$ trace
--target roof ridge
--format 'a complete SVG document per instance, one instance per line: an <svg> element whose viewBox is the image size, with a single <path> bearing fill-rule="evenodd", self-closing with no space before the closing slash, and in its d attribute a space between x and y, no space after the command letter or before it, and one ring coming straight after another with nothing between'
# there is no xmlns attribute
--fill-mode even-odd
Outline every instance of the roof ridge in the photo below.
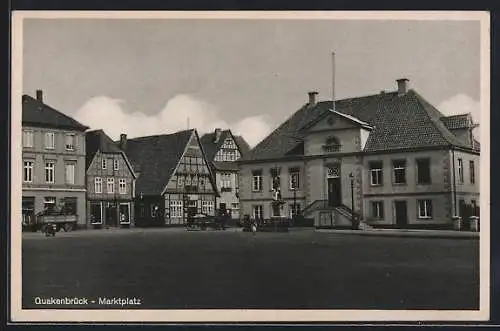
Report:
<svg viewBox="0 0 500 331"><path fill-rule="evenodd" d="M160 137L173 136L179 134L195 131L197 129L186 129L188 130L183 130L172 133L166 134L158 134L146 136L142 136L133 138L129 138L126 140L130 141L144 139L149 138Z"/></svg>
<svg viewBox="0 0 500 331"><path fill-rule="evenodd" d="M357 100L367 98L372 98L378 96L382 96L393 95L397 94L397 91L390 91L392 92L376 93L370 94L357 97L351 97L340 99L335 100L336 101L334 102L344 102L353 100ZM334 100L322 100L317 102L318 104L321 103L330 103ZM411 91L413 91L413 89L408 90Z"/></svg>

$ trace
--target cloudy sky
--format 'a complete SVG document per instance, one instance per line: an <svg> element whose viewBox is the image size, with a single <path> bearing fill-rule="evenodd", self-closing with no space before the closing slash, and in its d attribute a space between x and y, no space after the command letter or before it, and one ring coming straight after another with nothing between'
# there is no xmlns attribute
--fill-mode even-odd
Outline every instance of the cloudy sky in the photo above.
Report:
<svg viewBox="0 0 500 331"><path fill-rule="evenodd" d="M402 77L410 79L411 86L445 114L469 112L479 121L480 69L480 27L478 22L442 21L282 20L233 20L113 19L25 19L23 27L23 92L34 96L36 89L43 89L45 102L95 129L103 128L113 139L123 132L132 137L173 132L185 129L188 124L203 133L218 127L231 128L235 133L243 135L252 146L256 144L306 102L308 90L318 91L320 100L331 99L332 74L331 51L336 52L335 93L338 99L372 94L396 89L395 80Z"/></svg>

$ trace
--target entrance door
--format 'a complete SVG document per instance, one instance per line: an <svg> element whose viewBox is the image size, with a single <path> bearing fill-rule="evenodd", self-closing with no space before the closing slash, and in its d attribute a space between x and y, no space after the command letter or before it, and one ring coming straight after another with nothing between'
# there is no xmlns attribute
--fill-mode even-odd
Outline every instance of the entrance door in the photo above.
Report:
<svg viewBox="0 0 500 331"><path fill-rule="evenodd" d="M406 227L408 222L407 215L407 205L406 201L395 201L395 210L396 226L399 228L404 228Z"/></svg>
<svg viewBox="0 0 500 331"><path fill-rule="evenodd" d="M90 202L90 212L91 224L102 224L102 214L101 216L102 211L101 202Z"/></svg>
<svg viewBox="0 0 500 331"><path fill-rule="evenodd" d="M220 203L219 206L220 212L223 214L221 215L225 215L227 211L227 208L226 203Z"/></svg>
<svg viewBox="0 0 500 331"><path fill-rule="evenodd" d="M340 178L338 177L336 178L328 178L328 202L329 206L337 206L341 205L341 185Z"/></svg>
<svg viewBox="0 0 500 331"><path fill-rule="evenodd" d="M113 206L115 205L111 203L107 203L106 208L105 217L105 221L107 226L113 227L117 226L118 222L117 221L117 213L116 206Z"/></svg>
<svg viewBox="0 0 500 331"><path fill-rule="evenodd" d="M120 220L120 224L122 225L126 225L130 224L130 220L129 203L120 203L119 210Z"/></svg>

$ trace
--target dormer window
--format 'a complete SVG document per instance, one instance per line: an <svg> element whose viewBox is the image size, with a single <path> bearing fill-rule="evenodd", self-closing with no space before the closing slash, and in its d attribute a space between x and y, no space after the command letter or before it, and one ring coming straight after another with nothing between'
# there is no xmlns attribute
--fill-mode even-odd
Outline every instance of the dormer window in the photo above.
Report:
<svg viewBox="0 0 500 331"><path fill-rule="evenodd" d="M335 137L328 137L326 140L324 145L323 146L324 151L327 152L331 153L332 152L338 152L340 148L340 144L337 138Z"/></svg>

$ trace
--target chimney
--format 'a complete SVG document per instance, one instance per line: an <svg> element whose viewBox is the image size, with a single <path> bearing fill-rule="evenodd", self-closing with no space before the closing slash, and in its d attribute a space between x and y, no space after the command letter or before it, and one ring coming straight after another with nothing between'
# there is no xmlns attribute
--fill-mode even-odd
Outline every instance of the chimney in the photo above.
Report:
<svg viewBox="0 0 500 331"><path fill-rule="evenodd" d="M43 91L41 90L36 90L36 99L41 102L43 102Z"/></svg>
<svg viewBox="0 0 500 331"><path fill-rule="evenodd" d="M316 105L316 97L318 93L319 92L313 91L309 92L308 91L309 99L309 106L313 106Z"/></svg>
<svg viewBox="0 0 500 331"><path fill-rule="evenodd" d="M119 142L120 149L123 149L121 150L126 151L127 135L128 134L120 134L120 144Z"/></svg>
<svg viewBox="0 0 500 331"><path fill-rule="evenodd" d="M221 134L222 131L221 128L216 128L214 132L215 133L214 142L215 143L217 143L219 141Z"/></svg>
<svg viewBox="0 0 500 331"><path fill-rule="evenodd" d="M402 78L397 80L398 88L398 96L405 96L408 91L408 86L409 80L405 78Z"/></svg>

